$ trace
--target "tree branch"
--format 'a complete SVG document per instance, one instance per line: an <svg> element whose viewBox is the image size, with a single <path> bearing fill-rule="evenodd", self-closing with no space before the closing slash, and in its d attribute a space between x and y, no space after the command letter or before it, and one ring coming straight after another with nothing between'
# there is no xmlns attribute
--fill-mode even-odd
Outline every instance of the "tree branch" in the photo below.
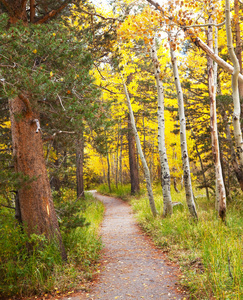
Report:
<svg viewBox="0 0 243 300"><path fill-rule="evenodd" d="M55 10L50 11L50 12L40 19L34 22L34 24L42 24L46 22L47 20L53 17L63 10L66 6L67 8L68 3L65 3L57 9Z"/></svg>
<svg viewBox="0 0 243 300"><path fill-rule="evenodd" d="M105 17L97 13L91 13L82 9L83 8L79 8L81 11L91 16L96 16L102 18L104 20L109 20L118 21L116 20L121 21L119 19L110 17Z"/></svg>
<svg viewBox="0 0 243 300"><path fill-rule="evenodd" d="M35 15L35 0L30 0L30 22L33 23L34 23Z"/></svg>
<svg viewBox="0 0 243 300"><path fill-rule="evenodd" d="M203 24L198 24L187 26L182 26L183 29L198 27L207 27L209 26L220 27L224 25L226 21L222 21L224 22L217 24L213 23Z"/></svg>
<svg viewBox="0 0 243 300"><path fill-rule="evenodd" d="M12 209L16 209L14 207L8 206L1 203L1 206Z"/></svg>
<svg viewBox="0 0 243 300"><path fill-rule="evenodd" d="M200 48L210 57L221 67L228 72L228 73L233 74L234 69L232 66L222 59L211 50L199 37L194 37L191 35L189 35L191 39L192 42L199 48ZM164 13L163 9L159 6L159 4L152 0L147 0L147 2L148 2L153 5L153 6L164 14ZM243 75L241 74L240 73L238 78L242 83L243 81ZM182 26L180 27L183 28L186 33L187 29L187 28Z"/></svg>
<svg viewBox="0 0 243 300"><path fill-rule="evenodd" d="M25 105L27 109L27 112L30 113L32 112L32 110L29 99L25 96L23 94L19 94L18 96L22 101Z"/></svg>

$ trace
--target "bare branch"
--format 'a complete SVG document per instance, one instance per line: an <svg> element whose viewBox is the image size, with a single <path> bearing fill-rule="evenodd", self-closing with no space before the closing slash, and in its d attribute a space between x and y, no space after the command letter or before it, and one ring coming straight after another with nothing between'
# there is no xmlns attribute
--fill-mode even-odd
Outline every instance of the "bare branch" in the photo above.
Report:
<svg viewBox="0 0 243 300"><path fill-rule="evenodd" d="M97 65L94 63L94 65L96 68L102 79L105 80L105 78L101 73Z"/></svg>
<svg viewBox="0 0 243 300"><path fill-rule="evenodd" d="M101 86L94 84L93 85L101 89L103 89L111 93L111 94L115 94L116 96L117 93L110 90L102 86ZM124 93L119 93L122 94Z"/></svg>
<svg viewBox="0 0 243 300"><path fill-rule="evenodd" d="M233 74L234 69L232 66L222 59L211 50L199 37L194 37L190 35L191 41L199 48L200 48L220 66L229 73L232 74ZM159 6L159 4L152 0L147 0L147 2L148 2L153 5L153 6L164 14L164 13L163 9ZM243 75L241 74L240 73L238 78L242 83L243 81ZM182 26L182 28L185 30L183 31L187 31L187 28Z"/></svg>
<svg viewBox="0 0 243 300"><path fill-rule="evenodd" d="M5 205L1 203L0 205L7 208L14 209L16 208L6 205Z"/></svg>
<svg viewBox="0 0 243 300"><path fill-rule="evenodd" d="M64 111L66 111L65 107L63 105L61 97L57 94L59 100L62 107Z"/></svg>
<svg viewBox="0 0 243 300"><path fill-rule="evenodd" d="M118 19L119 18L105 17L97 13L93 13L83 10L85 9L79 8L81 11L91 16L96 16L102 18L104 20L109 20L118 21L122 21Z"/></svg>
<svg viewBox="0 0 243 300"><path fill-rule="evenodd" d="M15 68L16 67L16 63L12 64L14 65L4 65L0 64L0 67L4 67L3 68L5 67L10 68Z"/></svg>
<svg viewBox="0 0 243 300"><path fill-rule="evenodd" d="M220 27L224 25L226 21L222 21L224 22L217 24L213 23L203 24L198 24L187 26L182 26L183 30L185 27L185 29L189 28L198 27L210 27L208 26Z"/></svg>
<svg viewBox="0 0 243 300"><path fill-rule="evenodd" d="M40 130L41 133L41 129L40 124L38 119L35 119L31 122L36 123L37 129L36 128L36 132L37 134Z"/></svg>

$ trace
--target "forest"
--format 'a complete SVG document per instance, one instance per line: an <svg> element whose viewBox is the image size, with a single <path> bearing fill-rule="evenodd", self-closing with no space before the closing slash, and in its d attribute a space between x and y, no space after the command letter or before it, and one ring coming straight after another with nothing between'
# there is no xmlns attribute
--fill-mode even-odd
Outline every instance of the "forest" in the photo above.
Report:
<svg viewBox="0 0 243 300"><path fill-rule="evenodd" d="M166 0L110 0L100 2L88 0L0 0L0 299L53 299L81 290L88 290L87 286L100 271L99 266L103 245L99 230L106 207L88 191L96 190L100 193L120 198L129 203L140 226L167 255L168 259L179 264L182 274L179 285L187 291L188 299L243 299L243 111L243 73L242 66L243 4L242 0Z"/></svg>

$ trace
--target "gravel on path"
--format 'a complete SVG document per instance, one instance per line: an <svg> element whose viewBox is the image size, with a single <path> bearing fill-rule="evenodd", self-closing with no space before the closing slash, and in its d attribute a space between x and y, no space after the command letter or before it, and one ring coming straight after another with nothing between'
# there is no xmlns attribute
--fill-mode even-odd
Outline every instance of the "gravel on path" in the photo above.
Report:
<svg viewBox="0 0 243 300"><path fill-rule="evenodd" d="M104 245L104 249L101 264L101 271L99 277L91 289L89 293L76 294L76 296L71 296L67 298L63 298L63 300L76 300L85 299L92 300L101 299L105 300L120 299L126 300L133 299L147 299L168 300L175 299L179 300L187 299L186 294L179 289L178 280L178 267L169 265L163 252L155 247L151 241L142 231L136 223L130 206L122 200L94 193L94 197L103 202L106 208L104 219L101 228L101 234Z"/></svg>

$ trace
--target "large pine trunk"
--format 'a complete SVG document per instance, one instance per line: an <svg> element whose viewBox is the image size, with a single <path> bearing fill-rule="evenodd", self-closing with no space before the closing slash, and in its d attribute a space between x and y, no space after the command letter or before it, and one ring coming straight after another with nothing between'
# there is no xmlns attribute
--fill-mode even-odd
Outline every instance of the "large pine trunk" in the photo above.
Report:
<svg viewBox="0 0 243 300"><path fill-rule="evenodd" d="M37 120L39 119L39 115L31 110L28 100L22 95L22 101L19 96L9 101L12 137L14 163L16 172L28 177L28 181L22 183L22 185L18 192L21 215L22 220L28 234L36 233L37 234L43 234L49 239L57 238L63 259L66 259L66 255L64 247L62 243L58 222L54 208L49 180L44 159L42 138L40 130L37 130Z"/></svg>
<svg viewBox="0 0 243 300"><path fill-rule="evenodd" d="M133 195L139 192L140 189L139 184L139 178L138 167L136 157L136 151L134 134L133 134L131 121L130 116L130 114L128 114L128 137L129 157L130 172L131 188L131 194Z"/></svg>

